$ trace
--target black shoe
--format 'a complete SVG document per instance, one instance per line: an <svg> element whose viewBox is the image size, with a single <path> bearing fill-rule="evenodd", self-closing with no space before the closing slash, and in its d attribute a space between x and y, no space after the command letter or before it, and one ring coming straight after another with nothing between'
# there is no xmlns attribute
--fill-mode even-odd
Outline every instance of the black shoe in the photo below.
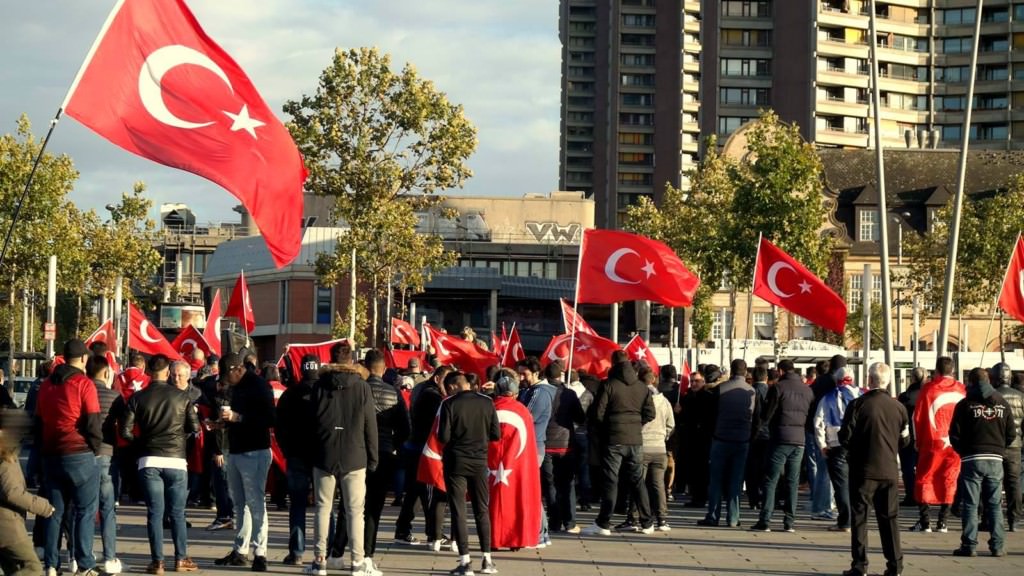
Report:
<svg viewBox="0 0 1024 576"><path fill-rule="evenodd" d="M218 566L229 566L242 567L250 565L247 558L236 551L232 550L228 555L213 562Z"/></svg>
<svg viewBox="0 0 1024 576"><path fill-rule="evenodd" d="M474 572L472 569L471 564L462 564L460 563L457 567L448 572L450 576L474 576Z"/></svg>
<svg viewBox="0 0 1024 576"><path fill-rule="evenodd" d="M402 496L398 496L392 501L391 506L396 507L402 507L404 503L404 497Z"/></svg>
<svg viewBox="0 0 1024 576"><path fill-rule="evenodd" d="M886 569L886 570L883 574L883 576L901 576L900 572L894 570Z"/></svg>
<svg viewBox="0 0 1024 576"><path fill-rule="evenodd" d="M902 500L899 505L902 507L917 507L917 502L911 497L907 497Z"/></svg>
<svg viewBox="0 0 1024 576"><path fill-rule="evenodd" d="M706 508L706 502L699 501L695 501L691 501L685 504L684 503L684 508Z"/></svg>
<svg viewBox="0 0 1024 576"><path fill-rule="evenodd" d="M268 568L267 565L267 560L265 556L255 556L251 567L251 571L256 572L266 572Z"/></svg>
<svg viewBox="0 0 1024 576"><path fill-rule="evenodd" d="M974 557L977 555L975 550L965 547L961 547L954 550L953 553L954 556L965 557Z"/></svg>
<svg viewBox="0 0 1024 576"><path fill-rule="evenodd" d="M1011 532L1016 532L1016 522L1011 520L1008 524L1008 531Z"/></svg>
<svg viewBox="0 0 1024 576"><path fill-rule="evenodd" d="M288 565L295 566L299 566L303 565L303 561L301 555L297 555L293 553L289 553L283 560L283 564Z"/></svg>
<svg viewBox="0 0 1024 576"><path fill-rule="evenodd" d="M758 522L749 528L750 531L763 532L771 532L771 529L766 523Z"/></svg>
<svg viewBox="0 0 1024 576"><path fill-rule="evenodd" d="M720 524L717 522L706 518L697 521L696 523L698 526L711 527L716 527Z"/></svg>
<svg viewBox="0 0 1024 576"><path fill-rule="evenodd" d="M639 527L635 523L630 521L627 521L615 526L614 531L624 533L634 533L639 532Z"/></svg>
<svg viewBox="0 0 1024 576"><path fill-rule="evenodd" d="M843 572L841 576L866 576L866 574L865 573L855 569L850 569Z"/></svg>

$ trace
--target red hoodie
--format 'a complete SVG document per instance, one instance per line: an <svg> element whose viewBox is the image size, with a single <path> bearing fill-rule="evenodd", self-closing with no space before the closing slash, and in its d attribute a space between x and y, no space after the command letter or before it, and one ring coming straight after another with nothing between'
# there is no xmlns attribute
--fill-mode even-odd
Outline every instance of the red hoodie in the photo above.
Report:
<svg viewBox="0 0 1024 576"><path fill-rule="evenodd" d="M36 409L36 417L40 424L41 436L41 454L48 456L60 456L90 452L98 453L102 443L100 408L96 386L81 370L66 364L54 368L54 373L40 385Z"/></svg>

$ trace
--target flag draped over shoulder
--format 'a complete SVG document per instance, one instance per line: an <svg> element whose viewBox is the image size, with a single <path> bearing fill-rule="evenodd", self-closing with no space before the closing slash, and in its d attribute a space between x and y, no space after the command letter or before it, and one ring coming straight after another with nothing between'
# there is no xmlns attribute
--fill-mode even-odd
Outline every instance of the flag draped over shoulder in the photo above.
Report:
<svg viewBox="0 0 1024 576"><path fill-rule="evenodd" d="M914 495L917 502L924 504L952 504L960 470L960 457L952 448L949 438L949 430L956 404L966 396L963 384L948 376L939 376L922 386L914 409L913 422L918 451L918 456Z"/></svg>
<svg viewBox="0 0 1024 576"><path fill-rule="evenodd" d="M501 395L495 402L501 433L501 440L489 444L488 459L490 494L490 516L492 528L492 547L497 548L523 548L537 545L541 523L539 502L541 498L539 474L536 464L538 459L531 415L527 408L513 398Z"/></svg>

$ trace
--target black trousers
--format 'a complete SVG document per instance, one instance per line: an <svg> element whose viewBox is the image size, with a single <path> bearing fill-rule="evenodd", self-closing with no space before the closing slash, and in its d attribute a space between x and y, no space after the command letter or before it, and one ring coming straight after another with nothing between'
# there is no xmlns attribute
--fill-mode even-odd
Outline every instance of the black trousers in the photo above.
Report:
<svg viewBox="0 0 1024 576"><path fill-rule="evenodd" d="M396 524L395 535L396 539L412 535L412 523L415 517L416 504L419 503L425 516L428 514L428 493L426 485L417 481L418 465L422 446L416 447L402 447L402 463L405 467L405 483L403 504Z"/></svg>
<svg viewBox="0 0 1024 576"><path fill-rule="evenodd" d="M471 501L477 533L480 541L481 552L488 554L491 550L491 527L489 515L489 504L490 490L488 484L488 471L485 463L478 469L466 474L457 474L451 475L445 472L445 478L452 523L453 537L458 546L459 554L466 556L469 552L469 541L466 513L466 495L468 490Z"/></svg>
<svg viewBox="0 0 1024 576"><path fill-rule="evenodd" d="M373 559L377 541L378 527L396 465L396 460L394 456L382 456L376 470L366 473L366 499L364 515L364 556ZM338 514L334 537L331 547L331 556L335 557L344 556L348 543L347 524L344 504L336 507Z"/></svg>
<svg viewBox="0 0 1024 576"><path fill-rule="evenodd" d="M885 480L860 478L855 472L851 471L850 485L851 507L851 540L852 568L862 574L867 574L868 561L867 550L868 515L871 508L874 507L881 542L887 570L894 573L900 573L903 569L903 554L901 548L898 521L899 514L898 499L898 482L896 478Z"/></svg>
<svg viewBox="0 0 1024 576"><path fill-rule="evenodd" d="M1020 522L1022 514L1021 483L1021 452L1016 448L1008 448L1003 461L1003 484L1006 497L1007 521L1014 525Z"/></svg>
<svg viewBox="0 0 1024 576"><path fill-rule="evenodd" d="M745 472L746 493L749 505L753 508L763 506L766 495L762 493L764 481L766 475L768 459L771 452L768 439L754 439L750 444Z"/></svg>

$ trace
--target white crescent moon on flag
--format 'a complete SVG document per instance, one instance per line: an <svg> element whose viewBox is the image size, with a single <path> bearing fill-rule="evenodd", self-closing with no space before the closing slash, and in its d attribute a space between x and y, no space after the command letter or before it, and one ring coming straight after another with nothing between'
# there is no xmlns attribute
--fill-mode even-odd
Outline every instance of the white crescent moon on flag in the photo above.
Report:
<svg viewBox="0 0 1024 576"><path fill-rule="evenodd" d="M158 344L159 340L152 337L149 333L149 328L151 325L148 320L142 320L139 327L140 337L145 341L152 344Z"/></svg>
<svg viewBox="0 0 1024 576"><path fill-rule="evenodd" d="M1019 294L1024 297L1024 270L1018 271L1018 282Z"/></svg>
<svg viewBox="0 0 1024 576"><path fill-rule="evenodd" d="M524 451L527 438L527 431L525 422L521 416L515 412L510 410L498 410L497 412L499 423L507 424L516 429L518 436L519 444L518 451L515 458L518 459Z"/></svg>
<svg viewBox="0 0 1024 576"><path fill-rule="evenodd" d="M146 59L139 73L138 88L140 98L144 107L155 119L167 125L179 128L190 129L202 128L214 124L212 121L199 123L187 121L177 117L168 109L164 101L161 83L165 74L177 66L188 64L199 66L212 72L222 79L228 87L233 89L226 73L208 56L194 49L180 45L168 45L153 51Z"/></svg>
<svg viewBox="0 0 1024 576"><path fill-rule="evenodd" d="M792 293L785 293L778 288L776 281L777 275L781 269L786 268L795 272L795 269L790 264L780 261L774 263L769 269L767 275L767 283L771 291L782 298L787 298L792 296Z"/></svg>
<svg viewBox="0 0 1024 576"><path fill-rule="evenodd" d="M444 346L442 342L443 338L439 337L433 340L433 343L440 355L444 356L446 357L451 355Z"/></svg>
<svg viewBox="0 0 1024 576"><path fill-rule="evenodd" d="M637 252L630 248L620 248L611 254L606 262L604 271L607 277L614 282L624 284L639 284L640 280L634 281L630 281L623 278L617 274L616 269L619 260L627 254L631 254L639 256Z"/></svg>
<svg viewBox="0 0 1024 576"><path fill-rule="evenodd" d="M934 430L937 430L935 419L937 412L944 406L951 404L955 405L966 396L962 393L958 392L944 392L935 398L929 408L929 419L931 426Z"/></svg>
<svg viewBox="0 0 1024 576"><path fill-rule="evenodd" d="M182 341L179 348L179 352L186 349L186 345L191 344L193 350L199 347L197 341L191 338L189 338Z"/></svg>

